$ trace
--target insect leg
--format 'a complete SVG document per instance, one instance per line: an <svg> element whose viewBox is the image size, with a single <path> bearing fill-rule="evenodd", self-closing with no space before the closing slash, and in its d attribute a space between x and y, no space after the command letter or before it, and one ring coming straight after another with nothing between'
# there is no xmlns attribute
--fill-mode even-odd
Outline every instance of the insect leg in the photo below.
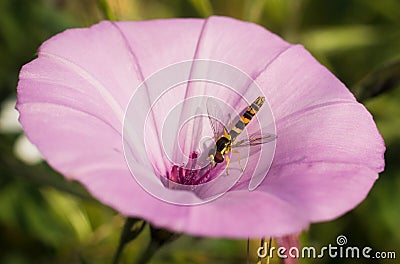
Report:
<svg viewBox="0 0 400 264"><path fill-rule="evenodd" d="M240 152L236 150L232 150L232 152L238 155L238 161L241 172L245 171L244 170L241 164Z"/></svg>
<svg viewBox="0 0 400 264"><path fill-rule="evenodd" d="M226 168L226 174L229 175L228 169L229 170L230 159L228 154L225 154Z"/></svg>

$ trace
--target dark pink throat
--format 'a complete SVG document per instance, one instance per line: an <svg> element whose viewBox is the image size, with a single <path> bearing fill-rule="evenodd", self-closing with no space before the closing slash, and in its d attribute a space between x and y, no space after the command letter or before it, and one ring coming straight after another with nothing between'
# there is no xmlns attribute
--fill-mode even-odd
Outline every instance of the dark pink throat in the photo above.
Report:
<svg viewBox="0 0 400 264"><path fill-rule="evenodd" d="M210 174L211 170L210 165L204 166L206 167L201 167L197 166L197 162L198 156L197 152L192 152L189 156L189 161L187 165L177 166L179 165L173 165L170 172L166 174L169 180L179 184L186 185L197 185L205 183L211 180Z"/></svg>

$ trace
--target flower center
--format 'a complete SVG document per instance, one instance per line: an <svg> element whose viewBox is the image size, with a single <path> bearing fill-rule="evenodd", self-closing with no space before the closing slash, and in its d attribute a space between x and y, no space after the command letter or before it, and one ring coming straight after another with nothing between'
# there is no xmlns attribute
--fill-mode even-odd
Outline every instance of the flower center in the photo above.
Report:
<svg viewBox="0 0 400 264"><path fill-rule="evenodd" d="M209 181L213 178L211 171L211 164L207 164L206 166L198 166L198 160L199 156L197 152L193 151L189 156L189 160L187 164L182 166L174 165L172 167L170 173L167 173L167 177L169 180L179 184L186 185L197 185L205 183Z"/></svg>

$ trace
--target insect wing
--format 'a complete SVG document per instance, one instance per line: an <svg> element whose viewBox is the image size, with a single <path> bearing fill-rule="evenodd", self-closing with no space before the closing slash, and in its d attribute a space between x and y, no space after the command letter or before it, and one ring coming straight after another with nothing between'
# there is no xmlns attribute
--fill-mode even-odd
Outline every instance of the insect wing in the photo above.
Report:
<svg viewBox="0 0 400 264"><path fill-rule="evenodd" d="M224 128L226 131L226 129L222 123L224 120L222 111L218 104L217 100L211 97L207 100L206 104L208 116L210 123L214 136L214 140L217 141L220 136L224 134Z"/></svg>
<svg viewBox="0 0 400 264"><path fill-rule="evenodd" d="M232 147L234 148L238 147L253 146L259 145L271 142L275 140L277 138L276 135L267 133L268 134L260 135L256 133L251 135L250 134L249 138L238 141L233 143Z"/></svg>

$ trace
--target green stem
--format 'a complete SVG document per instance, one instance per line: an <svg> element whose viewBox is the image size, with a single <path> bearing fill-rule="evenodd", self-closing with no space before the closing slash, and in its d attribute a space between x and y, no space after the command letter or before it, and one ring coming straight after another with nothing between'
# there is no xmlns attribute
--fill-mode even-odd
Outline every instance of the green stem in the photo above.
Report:
<svg viewBox="0 0 400 264"><path fill-rule="evenodd" d="M120 258L122 255L123 250L126 244L124 243L119 243L117 249L117 250L114 256L113 261L112 263L114 264L118 264L120 260Z"/></svg>
<svg viewBox="0 0 400 264"><path fill-rule="evenodd" d="M160 244L153 240L152 239L146 249L137 262L139 264L145 264L149 262L149 261L153 256L156 252L161 246Z"/></svg>
<svg viewBox="0 0 400 264"><path fill-rule="evenodd" d="M112 264L118 264L122 255L122 253L127 243L128 243L136 238L141 232L144 228L146 222L142 221L141 219L133 218L127 218L122 231L121 234L119 243L115 254L113 260ZM140 226L133 227L140 222L141 222Z"/></svg>
<svg viewBox="0 0 400 264"><path fill-rule="evenodd" d="M246 255L246 264L249 264L250 262L250 238L247 239Z"/></svg>
<svg viewBox="0 0 400 264"><path fill-rule="evenodd" d="M150 231L151 239L149 244L144 252L139 259L137 263L142 264L148 263L151 258L152 258L159 248L163 247L162 246L175 240L181 235L179 234L173 233L163 229L156 228L150 225Z"/></svg>

